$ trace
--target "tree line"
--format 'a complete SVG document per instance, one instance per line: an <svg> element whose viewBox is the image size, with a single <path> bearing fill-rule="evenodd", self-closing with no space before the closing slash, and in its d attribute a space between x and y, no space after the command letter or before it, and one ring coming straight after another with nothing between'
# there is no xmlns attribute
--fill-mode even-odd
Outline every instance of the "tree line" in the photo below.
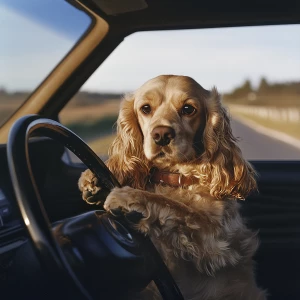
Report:
<svg viewBox="0 0 300 300"><path fill-rule="evenodd" d="M297 106L300 106L300 81L296 82L291 82L271 83L264 77L262 77L258 86L255 88L249 79L245 80L242 84L232 89L232 91L223 94L224 102L240 104L261 105ZM90 105L98 104L113 99L118 99L122 98L122 94L118 93L103 93L80 91L73 98L69 105L73 106ZM25 91L7 92L6 89L0 86L0 97L1 103L16 103L23 102L31 93Z"/></svg>
<svg viewBox="0 0 300 300"><path fill-rule="evenodd" d="M255 105L278 105L285 106L287 105L300 106L300 81L296 82L271 83L264 77L262 77L259 84L257 88L254 88L250 80L245 80L241 85L236 87L230 92L223 95L225 101L232 103L244 104L245 103Z"/></svg>

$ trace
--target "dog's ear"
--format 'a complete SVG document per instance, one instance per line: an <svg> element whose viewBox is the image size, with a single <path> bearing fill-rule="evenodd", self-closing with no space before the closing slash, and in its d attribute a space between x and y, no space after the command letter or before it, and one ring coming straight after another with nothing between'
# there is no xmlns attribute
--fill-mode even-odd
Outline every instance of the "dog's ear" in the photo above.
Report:
<svg viewBox="0 0 300 300"><path fill-rule="evenodd" d="M121 104L119 115L117 122L117 135L109 150L109 154L110 156L107 162L107 166L116 177L122 185L128 185L132 187L141 189L145 188L146 178L149 172L149 169L143 149L143 137L134 109L134 94L127 94L124 98Z"/></svg>
<svg viewBox="0 0 300 300"><path fill-rule="evenodd" d="M233 136L229 118L226 109L222 106L220 96L214 87L206 101L206 123L203 136L204 152L201 157L200 173L203 174L201 179L204 184L209 187L211 195L219 199L226 197L232 197L244 200L251 190L256 189L255 171L252 167L243 157L240 149L237 145L237 139Z"/></svg>

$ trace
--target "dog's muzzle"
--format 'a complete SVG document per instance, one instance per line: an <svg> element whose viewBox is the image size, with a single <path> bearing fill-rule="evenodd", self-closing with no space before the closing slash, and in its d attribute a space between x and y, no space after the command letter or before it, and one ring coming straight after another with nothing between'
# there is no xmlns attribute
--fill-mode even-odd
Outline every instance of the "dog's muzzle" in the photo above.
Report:
<svg viewBox="0 0 300 300"><path fill-rule="evenodd" d="M166 126L160 126L156 127L152 130L151 135L155 143L160 146L164 146L168 145L171 141L171 140L175 138L175 131L173 128Z"/></svg>

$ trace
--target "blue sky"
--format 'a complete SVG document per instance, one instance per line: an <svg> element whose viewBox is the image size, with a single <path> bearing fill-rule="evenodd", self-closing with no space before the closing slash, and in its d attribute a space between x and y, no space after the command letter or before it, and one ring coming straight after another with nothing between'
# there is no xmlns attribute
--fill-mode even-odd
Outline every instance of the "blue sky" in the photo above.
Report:
<svg viewBox="0 0 300 300"><path fill-rule="evenodd" d="M83 90L121 92L134 90L147 80L160 74L179 74L191 76L207 89L216 86L222 91L228 91L248 78L256 85L263 75L271 81L300 81L300 25L285 26L247 27L236 29L214 29L136 33L126 38L123 42L83 86ZM80 12L71 7L68 3L57 0L47 0L48 4L52 1L61 4L63 8L58 12L52 13L51 6L40 7L38 0L32 0L33 5L32 9L39 10L38 18L34 17L37 13L31 13L30 8L19 10L15 5L19 1L13 0L9 6L7 0L0 0L0 36L1 40L0 51L0 85L10 90L32 90L46 77L49 72L63 57L71 48L84 30L89 24L89 20ZM75 22L76 26L69 26Z"/></svg>

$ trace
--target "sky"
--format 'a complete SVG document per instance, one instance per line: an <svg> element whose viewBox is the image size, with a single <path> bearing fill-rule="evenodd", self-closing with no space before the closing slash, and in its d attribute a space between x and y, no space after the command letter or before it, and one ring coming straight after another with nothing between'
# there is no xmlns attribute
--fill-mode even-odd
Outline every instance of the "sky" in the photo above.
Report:
<svg viewBox="0 0 300 300"><path fill-rule="evenodd" d="M101 92L125 92L134 90L149 79L161 74L177 74L191 76L207 89L217 86L220 91L229 91L249 78L256 87L262 75L272 82L293 81L300 81L300 25L283 26L246 27L240 28L148 32L136 33L127 37L81 88L86 91ZM8 91L25 90L31 91L38 85L73 46L90 23L89 19L66 2L58 0L50 0L46 8L38 7L41 1L31 0L32 7L28 6L20 10L14 4L21 1L11 0L0 0L0 87L5 87ZM51 1L63 6L58 10L51 12Z"/></svg>

